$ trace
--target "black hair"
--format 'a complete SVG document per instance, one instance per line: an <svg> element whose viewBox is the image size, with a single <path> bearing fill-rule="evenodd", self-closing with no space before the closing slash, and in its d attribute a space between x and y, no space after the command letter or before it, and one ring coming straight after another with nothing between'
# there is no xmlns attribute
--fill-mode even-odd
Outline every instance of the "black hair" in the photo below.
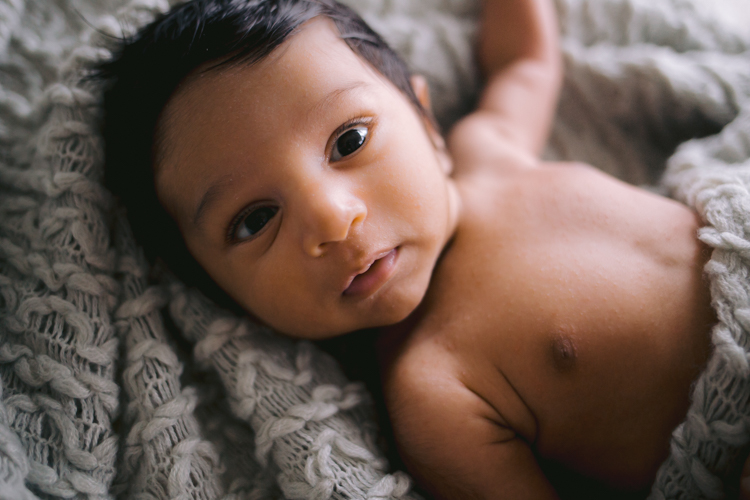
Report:
<svg viewBox="0 0 750 500"><path fill-rule="evenodd" d="M407 66L391 48L351 9L333 0L194 0L175 6L133 35L122 40L113 51L113 57L95 69L93 77L103 83L102 129L105 148L105 185L123 203L135 237L150 261L161 258L174 273L188 285L195 286L221 305L236 309L236 304L220 290L188 252L176 224L159 203L155 190L152 164L158 147L156 136L160 115L179 83L193 71L207 65L206 71L213 71L232 64L253 64L263 59L307 21L317 16L324 16L333 21L341 37L356 54L368 62L404 94L420 114L434 124L434 120L422 106L413 91Z"/></svg>

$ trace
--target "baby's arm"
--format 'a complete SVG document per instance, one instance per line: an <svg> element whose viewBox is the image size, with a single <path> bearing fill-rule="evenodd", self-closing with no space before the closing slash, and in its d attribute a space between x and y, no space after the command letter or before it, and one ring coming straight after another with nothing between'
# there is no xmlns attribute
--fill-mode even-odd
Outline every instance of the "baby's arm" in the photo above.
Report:
<svg viewBox="0 0 750 500"><path fill-rule="evenodd" d="M478 44L478 62L487 81L477 111L457 126L449 140L471 140L474 130L463 131L476 125L488 126L513 145L537 156L545 144L554 113L561 80L561 64L557 41L557 24L555 12L550 0L486 0L483 6Z"/></svg>
<svg viewBox="0 0 750 500"><path fill-rule="evenodd" d="M539 466L529 444L504 422L494 409L484 399L461 383L446 364L441 364L439 356L400 364L386 379L386 399L399 451L411 474L438 499L455 500L461 499L482 500L553 500L559 498Z"/></svg>

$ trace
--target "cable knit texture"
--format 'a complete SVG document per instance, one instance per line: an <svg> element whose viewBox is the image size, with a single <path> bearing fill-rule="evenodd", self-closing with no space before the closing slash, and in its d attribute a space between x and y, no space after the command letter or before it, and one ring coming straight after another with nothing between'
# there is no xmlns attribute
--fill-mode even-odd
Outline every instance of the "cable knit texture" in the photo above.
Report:
<svg viewBox="0 0 750 500"><path fill-rule="evenodd" d="M347 381L332 360L307 342L292 341L221 310L162 271L148 269L118 207L102 185L102 145L95 126L99 89L79 79L91 64L108 57L106 38L132 32L174 3L166 0L0 0L0 499L70 498L83 499L379 499L416 498L406 473L390 473L378 448L369 397L360 384ZM557 0L566 73L558 114L546 154L551 159L585 160L629 182L649 185L694 207L705 223L698 237L715 250L706 270L719 323L713 330L714 353L695 387L687 419L673 432L671 455L659 471L651 499L730 499L737 489L739 468L750 450L750 48L750 8L744 0ZM476 0L348 0L431 84L436 112L445 128L472 107L479 85L471 52L478 9Z"/></svg>

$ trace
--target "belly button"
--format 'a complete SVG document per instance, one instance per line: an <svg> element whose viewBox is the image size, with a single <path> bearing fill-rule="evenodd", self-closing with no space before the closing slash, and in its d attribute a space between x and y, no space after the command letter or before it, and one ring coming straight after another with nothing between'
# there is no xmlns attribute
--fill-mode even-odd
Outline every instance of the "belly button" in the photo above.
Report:
<svg viewBox="0 0 750 500"><path fill-rule="evenodd" d="M558 333L553 338L551 347L553 362L556 369L564 372L569 371L574 368L577 358L577 349L575 343L567 333Z"/></svg>

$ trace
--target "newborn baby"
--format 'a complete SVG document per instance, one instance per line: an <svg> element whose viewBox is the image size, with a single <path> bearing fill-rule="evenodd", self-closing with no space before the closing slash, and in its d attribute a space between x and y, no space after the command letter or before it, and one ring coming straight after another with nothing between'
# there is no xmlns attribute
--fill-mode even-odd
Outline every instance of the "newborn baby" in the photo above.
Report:
<svg viewBox="0 0 750 500"><path fill-rule="evenodd" d="M184 243L154 250L190 281L204 271L221 290L253 317L289 336L318 340L376 327L384 397L400 453L411 474L437 498L544 499L616 490L644 497L669 449L670 432L685 418L691 387L711 352L708 332L715 320L702 270L710 254L695 237L699 221L688 207L621 182L583 164L543 163L539 158L555 107L561 72L553 9L547 0L487 1L483 10L478 57L487 82L477 109L457 124L444 141L431 118L426 80L409 76L401 62L350 10L326 1L205 1L179 7L147 28L102 71L114 81L105 99L108 185L124 199L136 234L142 241L178 234ZM221 23L233 15L239 29L231 33Z"/></svg>

